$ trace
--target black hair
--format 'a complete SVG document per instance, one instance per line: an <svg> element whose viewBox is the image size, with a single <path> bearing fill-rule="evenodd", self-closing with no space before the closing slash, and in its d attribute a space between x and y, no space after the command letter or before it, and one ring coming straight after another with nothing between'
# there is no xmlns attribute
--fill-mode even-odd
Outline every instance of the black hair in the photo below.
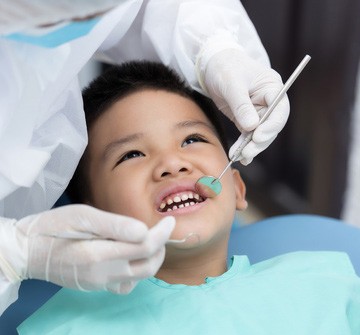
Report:
<svg viewBox="0 0 360 335"><path fill-rule="evenodd" d="M145 61L131 61L118 66L112 66L93 81L83 91L83 100L86 122L88 133L98 118L110 108L115 103L121 99L133 93L144 90L149 89L161 90L178 94L183 97L190 99L198 105L215 128L219 139L226 152L228 152L228 147L223 126L219 117L220 113L215 104L208 98L196 91L192 89L181 79L177 73L168 67L160 63ZM90 197L90 192L89 183L86 171L87 167L87 150L85 150L66 192L72 202L81 203Z"/></svg>

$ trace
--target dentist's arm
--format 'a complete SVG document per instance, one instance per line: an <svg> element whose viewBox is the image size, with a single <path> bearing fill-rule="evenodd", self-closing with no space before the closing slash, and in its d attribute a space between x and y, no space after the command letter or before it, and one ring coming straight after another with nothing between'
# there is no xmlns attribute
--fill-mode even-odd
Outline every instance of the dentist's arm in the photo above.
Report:
<svg viewBox="0 0 360 335"><path fill-rule="evenodd" d="M145 224L135 219L101 211L85 205L72 205L62 207L18 220L0 219L0 292L1 297L0 314L17 298L17 291L20 281L33 278L49 281L65 287L83 290L105 290L117 293L129 293L140 279L152 276L157 272L163 261L165 253L165 245L175 225L174 217L167 217L149 230ZM104 239L88 240L80 240L50 237L60 232L86 232L100 236Z"/></svg>

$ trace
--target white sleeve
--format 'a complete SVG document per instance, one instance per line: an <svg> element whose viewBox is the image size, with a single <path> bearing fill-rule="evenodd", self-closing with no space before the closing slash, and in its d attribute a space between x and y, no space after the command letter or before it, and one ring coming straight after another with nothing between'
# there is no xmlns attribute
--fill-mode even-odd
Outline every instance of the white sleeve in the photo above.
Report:
<svg viewBox="0 0 360 335"><path fill-rule="evenodd" d="M18 218L50 209L65 189L74 171L87 143L87 133L82 103L81 90L78 81L78 73L116 25L122 32L119 37L123 36L137 15L142 2L138 0L120 1L120 5L102 17L89 34L54 48L45 48L29 44L16 42L0 37L0 206L0 216Z"/></svg>
<svg viewBox="0 0 360 335"><path fill-rule="evenodd" d="M231 36L245 51L248 55L264 64L269 65L268 56L251 21L239 0L152 0L142 2L142 7L134 22L123 38L119 39L119 32L115 29L108 37L99 49L98 56L104 61L112 63L118 63L125 60L144 59L160 61L172 67L182 74L194 89L201 90L196 78L194 64L201 47L209 38L220 34Z"/></svg>

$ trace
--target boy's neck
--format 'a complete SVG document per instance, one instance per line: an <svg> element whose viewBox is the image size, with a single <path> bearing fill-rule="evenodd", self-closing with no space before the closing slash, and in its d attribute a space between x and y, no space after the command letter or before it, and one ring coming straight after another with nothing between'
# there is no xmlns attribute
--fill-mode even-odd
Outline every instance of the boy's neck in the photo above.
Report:
<svg viewBox="0 0 360 335"><path fill-rule="evenodd" d="M162 266L156 275L156 278L160 279L170 284L199 285L204 284L207 277L218 277L227 271L227 248L221 248L217 249L211 248L211 250L204 250L196 254L190 252L186 252L176 255L166 256Z"/></svg>

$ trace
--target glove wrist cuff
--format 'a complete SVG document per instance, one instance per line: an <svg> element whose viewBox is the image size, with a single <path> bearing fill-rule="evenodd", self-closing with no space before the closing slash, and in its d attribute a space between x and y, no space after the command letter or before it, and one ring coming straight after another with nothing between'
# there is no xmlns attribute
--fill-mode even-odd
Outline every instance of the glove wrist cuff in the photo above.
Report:
<svg viewBox="0 0 360 335"><path fill-rule="evenodd" d="M199 52L196 57L195 69L198 81L200 86L209 97L209 95L205 83L204 78L207 65L211 58L218 53L224 50L231 49L235 49L244 52L244 48L238 43L234 35L233 35L227 31L218 31L217 33L209 37L203 44Z"/></svg>
<svg viewBox="0 0 360 335"><path fill-rule="evenodd" d="M21 236L18 236L16 225L17 221L13 219L7 219L1 218L0 223L0 270L10 282L17 282L25 279L25 275L27 266L27 256L26 252L27 248L23 248L22 245Z"/></svg>
<svg viewBox="0 0 360 335"><path fill-rule="evenodd" d="M12 283L21 281L22 279L16 272L13 268L6 260L0 252L0 272L2 272L7 279Z"/></svg>

